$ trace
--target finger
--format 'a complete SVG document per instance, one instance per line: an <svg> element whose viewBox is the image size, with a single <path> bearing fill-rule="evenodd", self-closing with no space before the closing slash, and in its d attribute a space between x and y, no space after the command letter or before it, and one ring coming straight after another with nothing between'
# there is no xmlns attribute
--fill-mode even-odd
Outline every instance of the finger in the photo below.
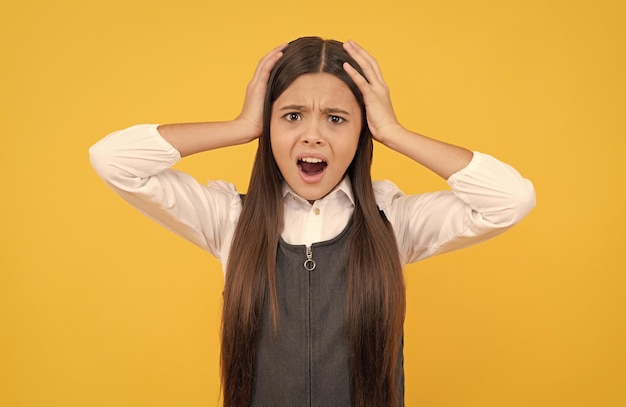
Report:
<svg viewBox="0 0 626 407"><path fill-rule="evenodd" d="M370 85L366 78L358 71L351 65L347 62L343 62L343 67L344 69L355 83L359 89L364 95L370 91Z"/></svg>
<svg viewBox="0 0 626 407"><path fill-rule="evenodd" d="M353 40L344 43L344 47L349 54L361 67L367 78L370 82L377 81L384 85L385 83L382 73L376 59L372 56Z"/></svg>
<svg viewBox="0 0 626 407"><path fill-rule="evenodd" d="M284 43L271 50L271 51L261 58L253 75L252 81L263 80L261 81L266 81L273 67L278 60L283 55L282 50L286 47L287 43Z"/></svg>
<svg viewBox="0 0 626 407"><path fill-rule="evenodd" d="M254 76L256 78L263 77L267 76L279 58L283 55L282 50L287 44L282 44L272 50L261 59L258 64Z"/></svg>
<svg viewBox="0 0 626 407"><path fill-rule="evenodd" d="M357 43L353 40L349 41L358 54L360 56L370 65L378 80L380 82L384 84L384 79L382 75L382 70L381 70L377 60L363 48Z"/></svg>

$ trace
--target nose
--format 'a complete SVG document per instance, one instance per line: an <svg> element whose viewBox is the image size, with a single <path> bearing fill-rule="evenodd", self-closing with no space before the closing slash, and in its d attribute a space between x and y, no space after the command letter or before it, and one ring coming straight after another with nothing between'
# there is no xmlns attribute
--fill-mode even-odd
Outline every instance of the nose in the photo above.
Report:
<svg viewBox="0 0 626 407"><path fill-rule="evenodd" d="M313 145L320 146L325 144L325 141L321 133L321 130L318 125L314 123L310 123L304 131L301 138L301 142L306 145Z"/></svg>

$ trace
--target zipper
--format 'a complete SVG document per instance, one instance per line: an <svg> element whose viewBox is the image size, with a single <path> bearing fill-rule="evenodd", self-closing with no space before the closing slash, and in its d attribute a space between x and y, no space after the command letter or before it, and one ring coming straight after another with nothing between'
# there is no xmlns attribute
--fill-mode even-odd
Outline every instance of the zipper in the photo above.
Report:
<svg viewBox="0 0 626 407"><path fill-rule="evenodd" d="M308 400L308 406L312 406L312 329L311 316L312 318L311 310L312 306L311 291L311 280L312 276L311 272L315 269L316 265L312 255L312 246L306 246L306 259L303 264L304 269L308 271L308 334L307 343L308 351L308 371L309 377Z"/></svg>
<svg viewBox="0 0 626 407"><path fill-rule="evenodd" d="M310 272L314 270L316 266L315 262L312 258L312 247L310 246L306 246L306 259L303 265L306 270Z"/></svg>

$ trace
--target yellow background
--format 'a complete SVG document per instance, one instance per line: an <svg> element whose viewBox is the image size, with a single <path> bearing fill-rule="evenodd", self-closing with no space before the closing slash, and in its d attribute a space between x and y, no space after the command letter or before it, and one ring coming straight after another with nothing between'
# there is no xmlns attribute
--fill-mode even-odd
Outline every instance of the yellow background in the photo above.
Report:
<svg viewBox="0 0 626 407"><path fill-rule="evenodd" d="M126 0L70 1L2 0L0 11L0 164L1 212L0 305L0 406L218 406L218 325L222 277L219 264L206 253L152 223L111 193L90 168L86 149L109 132L134 124L230 119L238 113L246 85L260 56L277 44L307 34L339 39L355 38L378 58L391 90L397 113L405 127L494 155L511 164L535 183L539 206L521 225L491 242L412 265L406 270L409 308L406 327L407 406L626 406L625 169L626 9L622 1L477 0L407 1L198 1ZM245 191L255 146L250 145L194 156L177 165L200 179L228 179ZM375 154L374 177L392 179L409 194L446 187L445 183L427 171L378 145Z"/></svg>

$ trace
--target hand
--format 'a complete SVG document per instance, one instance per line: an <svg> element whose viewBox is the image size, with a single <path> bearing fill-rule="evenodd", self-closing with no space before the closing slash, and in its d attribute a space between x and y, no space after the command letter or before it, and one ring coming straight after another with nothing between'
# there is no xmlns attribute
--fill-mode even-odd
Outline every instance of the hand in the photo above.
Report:
<svg viewBox="0 0 626 407"><path fill-rule="evenodd" d="M247 86L246 93L242 110L240 114L235 120L241 123L245 128L246 133L249 134L250 141L257 138L261 135L263 127L263 109L269 75L275 64L283 54L282 51L287 44L283 44L273 49L260 60L252 78Z"/></svg>
<svg viewBox="0 0 626 407"><path fill-rule="evenodd" d="M364 77L346 61L343 66L363 94L366 110L366 116L368 125L372 133L374 139L384 144L388 134L398 130L401 126L395 115L390 96L390 91L384 80L380 69L376 60L355 42L351 40L343 44L344 48L348 53L359 65L363 69Z"/></svg>

